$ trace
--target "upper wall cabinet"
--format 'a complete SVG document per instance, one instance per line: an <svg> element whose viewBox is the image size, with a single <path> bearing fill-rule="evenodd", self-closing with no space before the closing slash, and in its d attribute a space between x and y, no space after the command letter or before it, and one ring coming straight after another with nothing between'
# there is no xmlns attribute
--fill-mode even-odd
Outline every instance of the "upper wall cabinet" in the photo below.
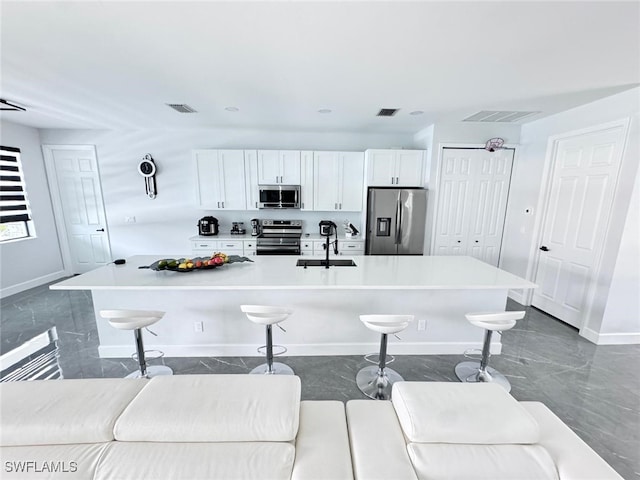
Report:
<svg viewBox="0 0 640 480"><path fill-rule="evenodd" d="M334 211L338 210L349 211L361 211L363 198L364 162L364 154L360 152L314 152L313 164L315 169L313 177L314 183L314 202L313 209L317 211Z"/></svg>
<svg viewBox="0 0 640 480"><path fill-rule="evenodd" d="M313 204L314 190L313 173L314 175L313 166L313 160L314 152L310 151L302 151L301 154L301 205L300 203L301 210L308 211L314 209Z"/></svg>
<svg viewBox="0 0 640 480"><path fill-rule="evenodd" d="M258 180L259 184L264 185L280 184L289 185L301 185L301 151L267 150L258 150Z"/></svg>
<svg viewBox="0 0 640 480"><path fill-rule="evenodd" d="M390 186L413 187L422 187L424 183L423 174L424 156L425 152L421 150L366 150L367 172L367 182L369 186Z"/></svg>
<svg viewBox="0 0 640 480"><path fill-rule="evenodd" d="M244 150L245 174L246 204L247 210L258 210L259 196L258 167L257 169L257 150Z"/></svg>
<svg viewBox="0 0 640 480"><path fill-rule="evenodd" d="M196 167L196 200L198 207L210 210L242 210L246 209L245 170L244 152L240 150L195 150L193 154Z"/></svg>

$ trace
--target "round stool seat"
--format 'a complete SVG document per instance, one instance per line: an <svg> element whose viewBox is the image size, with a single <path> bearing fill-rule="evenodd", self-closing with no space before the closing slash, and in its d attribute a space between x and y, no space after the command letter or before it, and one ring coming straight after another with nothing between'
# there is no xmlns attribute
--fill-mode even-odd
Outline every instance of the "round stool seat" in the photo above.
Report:
<svg viewBox="0 0 640 480"><path fill-rule="evenodd" d="M360 315L360 319L364 324L368 328L379 333L386 334L395 334L405 329L414 318L414 315Z"/></svg>
<svg viewBox="0 0 640 480"><path fill-rule="evenodd" d="M470 323L483 329L494 331L505 331L514 327L517 320L521 319L525 316L525 311L507 311L505 312L488 312L468 313L465 316Z"/></svg>
<svg viewBox="0 0 640 480"><path fill-rule="evenodd" d="M284 307L277 306L255 305L241 305L241 311L245 313L248 319L255 323L263 325L271 325L279 323L285 320L288 316L292 314L292 310Z"/></svg>
<svg viewBox="0 0 640 480"><path fill-rule="evenodd" d="M144 328L155 323L164 317L165 312L159 311L137 310L101 310L100 315L107 320L112 327L123 330L132 330Z"/></svg>

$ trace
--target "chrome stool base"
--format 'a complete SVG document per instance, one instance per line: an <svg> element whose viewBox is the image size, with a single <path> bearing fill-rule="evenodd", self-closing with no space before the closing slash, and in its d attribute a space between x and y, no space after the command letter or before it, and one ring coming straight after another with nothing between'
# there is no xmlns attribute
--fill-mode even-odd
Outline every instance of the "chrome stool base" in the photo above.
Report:
<svg viewBox="0 0 640 480"><path fill-rule="evenodd" d="M478 362L467 361L456 364L455 373L458 379L462 382L472 383L485 382L489 382L498 384L508 392L511 390L511 385L507 378L497 370L491 367L486 367L485 371L481 372L480 368L481 364Z"/></svg>
<svg viewBox="0 0 640 480"><path fill-rule="evenodd" d="M269 372L267 363L262 364L255 368L250 371L250 374L280 375L294 375L292 368L285 364L277 362L272 363L272 368L270 372Z"/></svg>
<svg viewBox="0 0 640 480"><path fill-rule="evenodd" d="M167 375L173 375L173 370L167 366L161 365L159 366L147 366L146 369L147 374L144 378L151 378L158 376ZM140 370L128 374L125 378L143 378Z"/></svg>
<svg viewBox="0 0 640 480"><path fill-rule="evenodd" d="M391 392L393 383L404 380L400 374L389 368L384 368L381 375L379 366L368 366L361 369L356 376L356 382L359 389L369 398L381 400L389 400L391 397Z"/></svg>

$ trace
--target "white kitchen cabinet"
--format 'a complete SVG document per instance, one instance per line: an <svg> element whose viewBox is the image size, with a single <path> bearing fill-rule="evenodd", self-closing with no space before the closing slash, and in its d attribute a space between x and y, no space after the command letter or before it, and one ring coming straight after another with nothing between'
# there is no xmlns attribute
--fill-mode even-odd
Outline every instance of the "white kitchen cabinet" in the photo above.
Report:
<svg viewBox="0 0 640 480"><path fill-rule="evenodd" d="M257 254L256 251L256 244L257 246L256 240L244 240L243 243L243 251L244 251L243 255L246 256L254 256Z"/></svg>
<svg viewBox="0 0 640 480"><path fill-rule="evenodd" d="M309 211L313 210L314 200L314 184L313 177L314 173L313 166L313 151L301 151L301 174L300 209L304 211Z"/></svg>
<svg viewBox="0 0 640 480"><path fill-rule="evenodd" d="M257 161L258 173L258 183L261 185L272 185L276 184L289 185L301 185L301 151L271 150L257 150L258 157Z"/></svg>
<svg viewBox="0 0 640 480"><path fill-rule="evenodd" d="M245 176L246 208L248 210L259 210L259 197L258 167L257 165L257 150L244 150Z"/></svg>
<svg viewBox="0 0 640 480"><path fill-rule="evenodd" d="M313 241L307 240L302 240L301 243L301 255L308 256L309 256L313 255L314 250L313 249Z"/></svg>
<svg viewBox="0 0 640 480"><path fill-rule="evenodd" d="M244 210L246 206L246 201L244 152L240 150L195 150L193 154L196 167L196 202L198 207L209 210Z"/></svg>
<svg viewBox="0 0 640 480"><path fill-rule="evenodd" d="M313 209L317 211L362 211L364 171L364 154L360 152L328 152L316 151L314 155L313 163L314 167L314 173L313 177L314 183L314 200Z"/></svg>
<svg viewBox="0 0 640 480"><path fill-rule="evenodd" d="M369 186L423 187L423 180L424 158L425 152L421 150L366 150L367 173L367 182Z"/></svg>
<svg viewBox="0 0 640 480"><path fill-rule="evenodd" d="M364 255L364 240L353 241L338 239L338 255ZM317 257L326 255L325 250L326 241L313 241L313 254ZM330 258L335 256L333 245L330 245ZM332 236L331 240L332 242L336 239Z"/></svg>

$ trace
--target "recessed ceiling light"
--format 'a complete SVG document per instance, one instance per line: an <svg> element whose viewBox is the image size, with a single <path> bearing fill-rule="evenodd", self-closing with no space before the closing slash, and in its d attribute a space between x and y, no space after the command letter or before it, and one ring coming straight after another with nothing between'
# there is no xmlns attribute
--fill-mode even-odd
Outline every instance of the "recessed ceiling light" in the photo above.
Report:
<svg viewBox="0 0 640 480"><path fill-rule="evenodd" d="M324 109L320 109L319 108L318 113L324 114L327 114L332 112L332 110L330 109L322 108Z"/></svg>
<svg viewBox="0 0 640 480"><path fill-rule="evenodd" d="M410 115L420 115L424 114L424 111L417 110L415 111L410 112Z"/></svg>
<svg viewBox="0 0 640 480"><path fill-rule="evenodd" d="M239 108L235 107L225 107L225 110L231 112L238 112L239 110Z"/></svg>

